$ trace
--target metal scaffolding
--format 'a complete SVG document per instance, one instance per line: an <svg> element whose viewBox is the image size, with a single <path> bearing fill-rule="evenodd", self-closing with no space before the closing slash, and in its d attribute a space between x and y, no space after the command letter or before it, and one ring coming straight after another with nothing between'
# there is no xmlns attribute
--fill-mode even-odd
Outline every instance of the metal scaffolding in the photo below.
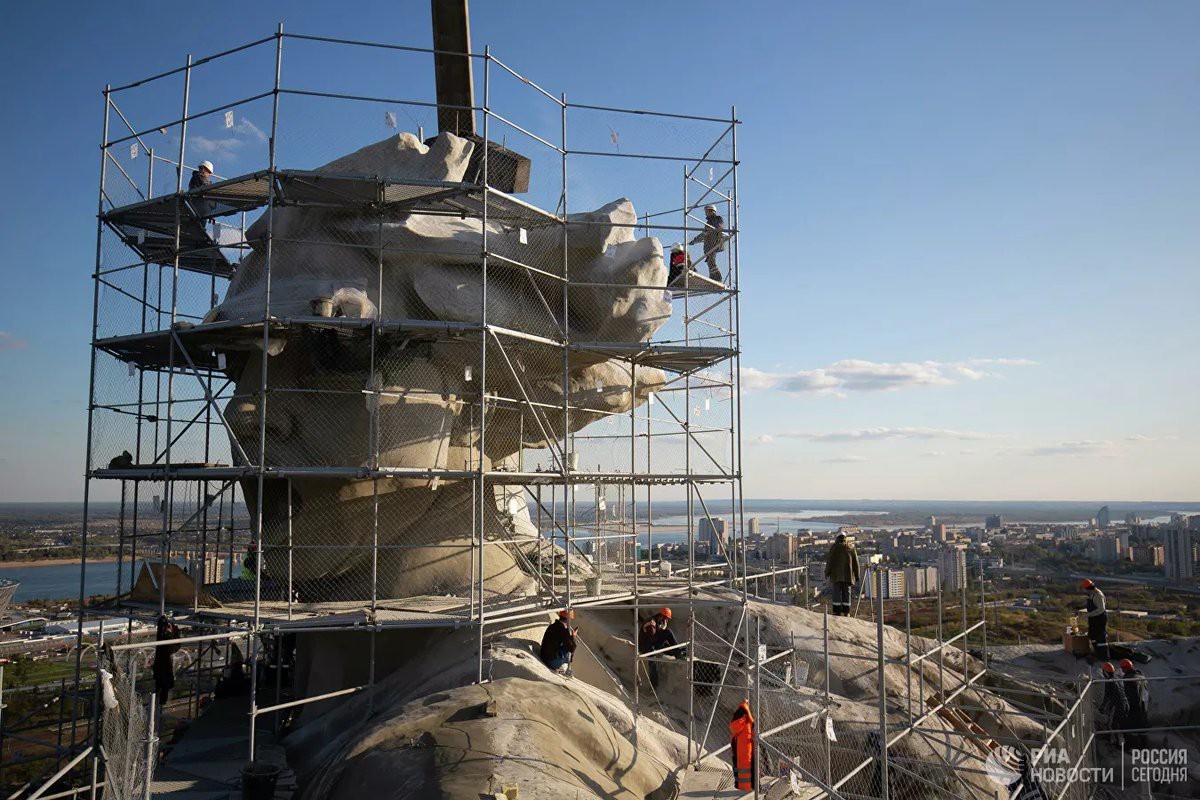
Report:
<svg viewBox="0 0 1200 800"><path fill-rule="evenodd" d="M413 88L406 100L330 79L385 62L394 76L431 60L434 50L287 33L273 35L104 92L80 603L86 605L88 507L98 486L118 484L121 503L118 571L111 602L136 618L172 613L189 629L182 642L197 649L197 666L213 640L245 642L251 665L287 634L340 631L372 634L366 682L313 696L263 700L260 670L251 669L249 759L265 715L368 688L375 680L376 636L395 628L476 628L477 679L484 680L488 631L565 606L632 608L635 621L646 604L688 607L703 587L725 587L722 603L745 604L748 584L769 573L749 567L742 513L739 376L738 119L580 104L542 88L486 50L468 55L481 78L482 103L452 110L482 119L469 172L458 182L369 174L318 164L376 141L407 116L421 130L440 107ZM727 221L716 280L689 267L668 286L623 274L571 275L571 248L596 235L613 242L688 240L704 231L706 205L717 206ZM478 284L477 309L456 319L435 313L391 261L440 254L391 237L390 224L415 218L467 221L483 246L455 256L455 269ZM301 310L278 303L303 277L291 265L313 250L329 264L372 262L375 274L359 288L374 313L342 311L336 297ZM415 415L446 400L466 433L463 463L422 463L388 451L389 435L405 443L421 431L388 408L401 403ZM421 559L470 559L470 578L407 597L392 588ZM390 498L417 491L465 498L409 535ZM607 337L608 308L605 303L668 308L649 335ZM435 387L401 386L395 377L421 356L461 364L461 374ZM645 213L627 219L576 213L575 194L597 197L630 197ZM306 352L325 369L296 375L277 364L281 349ZM239 281L258 284L254 309L222 310ZM621 383L580 386L581 366L607 363ZM709 555L697 527L727 515L731 528ZM219 162L212 183L189 189L187 173L208 156ZM527 586L516 592L496 575L493 559L515 564ZM512 150L531 161L529 187L512 186ZM655 502L679 509L670 525L655 521ZM280 433L287 426L307 426L307 441ZM306 214L319 230L283 223ZM208 654L207 672L230 654ZM231 88L261 87L239 97Z"/></svg>

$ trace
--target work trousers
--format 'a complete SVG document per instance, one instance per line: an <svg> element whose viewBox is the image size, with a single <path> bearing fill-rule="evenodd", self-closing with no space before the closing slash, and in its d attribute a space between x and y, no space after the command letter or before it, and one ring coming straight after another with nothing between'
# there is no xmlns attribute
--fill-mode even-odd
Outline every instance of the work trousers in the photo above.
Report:
<svg viewBox="0 0 1200 800"><path fill-rule="evenodd" d="M832 614L837 615L848 616L850 613L851 582L836 581L832 583Z"/></svg>

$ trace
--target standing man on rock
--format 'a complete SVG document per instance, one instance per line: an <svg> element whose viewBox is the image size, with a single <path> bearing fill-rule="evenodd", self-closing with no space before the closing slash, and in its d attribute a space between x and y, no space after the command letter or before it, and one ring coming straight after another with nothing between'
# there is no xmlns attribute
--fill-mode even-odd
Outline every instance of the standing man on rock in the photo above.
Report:
<svg viewBox="0 0 1200 800"><path fill-rule="evenodd" d="M576 638L577 628L572 628L570 622L574 617L574 611L570 609L564 609L558 612L558 618L547 627L542 640L539 654L542 661L552 670L557 670L570 663L577 648Z"/></svg>
<svg viewBox="0 0 1200 800"><path fill-rule="evenodd" d="M1097 659L1107 660L1109 656L1107 641L1107 618L1105 596L1090 578L1081 581L1080 588L1087 594L1086 610L1088 626L1087 635L1092 644L1094 654Z"/></svg>
<svg viewBox="0 0 1200 800"><path fill-rule="evenodd" d="M836 616L850 616L850 595L851 585L860 581L860 570L857 552L853 545L847 542L845 534L839 534L828 552L824 575L832 583L832 613Z"/></svg>

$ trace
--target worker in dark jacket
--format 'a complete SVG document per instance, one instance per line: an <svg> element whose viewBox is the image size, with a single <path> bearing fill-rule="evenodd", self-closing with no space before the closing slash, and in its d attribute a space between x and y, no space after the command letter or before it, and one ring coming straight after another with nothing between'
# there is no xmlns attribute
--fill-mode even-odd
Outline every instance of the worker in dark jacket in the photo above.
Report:
<svg viewBox="0 0 1200 800"><path fill-rule="evenodd" d="M851 585L860 582L860 571L857 551L847 540L845 534L838 534L827 555L825 570L825 577L832 583L832 611L834 615L848 616L850 612L850 595Z"/></svg>
<svg viewBox="0 0 1200 800"><path fill-rule="evenodd" d="M1123 730L1135 732L1125 734L1127 746L1131 748L1143 748L1147 746L1147 738L1145 732L1138 730L1148 728L1148 703L1149 697L1148 686L1143 673L1135 668L1132 661L1128 659L1122 659L1119 663L1122 673L1122 684L1128 703L1129 710Z"/></svg>
<svg viewBox="0 0 1200 800"><path fill-rule="evenodd" d="M1108 659L1109 655L1107 641L1107 617L1105 596L1091 579L1085 579L1081 581L1080 588L1087 594L1086 609L1088 628L1088 638L1092 644L1094 654L1097 659Z"/></svg>
<svg viewBox="0 0 1200 800"><path fill-rule="evenodd" d="M170 690L175 686L175 675L172 655L179 650L180 644L159 644L155 648L152 672L154 680L158 708L160 712L164 709L169 696ZM165 615L160 615L157 624L156 641L161 642L170 641L179 638L180 634L178 627Z"/></svg>
<svg viewBox="0 0 1200 800"><path fill-rule="evenodd" d="M192 173L188 187L189 192L208 187L211 183L213 172L213 163L204 159ZM210 201L200 198L195 198L190 202L198 217L206 217L210 214L212 209Z"/></svg>
<svg viewBox="0 0 1200 800"><path fill-rule="evenodd" d="M572 628L570 622L574 617L574 610L564 609L558 612L558 618L548 626L543 636L540 649L540 658L551 670L557 670L570 663L577 648L576 638L577 628Z"/></svg>
<svg viewBox="0 0 1200 800"><path fill-rule="evenodd" d="M1124 727L1129 713L1129 703L1122 684L1115 677L1115 666L1110 662L1103 662L1102 667L1103 679L1101 683L1102 693L1099 707L1100 717L1108 723L1108 727L1113 730L1118 730Z"/></svg>
<svg viewBox="0 0 1200 800"><path fill-rule="evenodd" d="M722 277L717 264L717 253L725 250L726 237L723 217L719 215L714 205L707 205L705 209L706 218L704 229L688 243L690 244L703 243L704 249L704 258L709 268L710 277L713 281L722 282Z"/></svg>
<svg viewBox="0 0 1200 800"><path fill-rule="evenodd" d="M638 638L638 652L644 654L675 647L679 644L673 632L668 628L672 615L670 608L664 607L648 620L642 624ZM657 664L652 660L646 660L647 670L649 674L651 685L656 688L658 684L658 673ZM686 648L680 648L670 651L669 655L673 656L678 659L686 657Z"/></svg>

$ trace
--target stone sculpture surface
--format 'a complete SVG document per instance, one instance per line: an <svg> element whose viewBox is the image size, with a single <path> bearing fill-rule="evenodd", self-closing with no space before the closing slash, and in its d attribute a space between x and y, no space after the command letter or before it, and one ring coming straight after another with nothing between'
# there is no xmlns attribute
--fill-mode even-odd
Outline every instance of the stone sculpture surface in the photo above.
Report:
<svg viewBox="0 0 1200 800"><path fill-rule="evenodd" d="M295 477L268 481L260 499L255 481L245 481L247 501L263 507L266 572L277 579L289 573L302 599L357 599L370 596L373 570L379 598L464 592L471 584L475 486L472 478L430 476L422 470L476 470L482 434L484 468L515 469L522 448L540 447L603 416L639 405L665 381L662 372L589 353L572 350L565 377L572 411L563 419L563 350L536 337L624 343L648 340L671 316L661 245L656 238L634 238L634 206L625 198L561 223L489 218L486 322L530 337L495 336L488 343L486 385L478 378L484 289L481 261L485 227L479 216L414 213L406 206L339 208L279 205L255 222L246 233L253 250L238 269L225 299L205 320L260 320L267 305L268 260L271 318L308 321L273 333L265 355L258 336L227 348L227 373L237 386L224 417L250 461L259 459L259 422L265 412L265 463L272 468L342 468L346 477ZM462 180L474 145L446 132L427 146L406 132L363 148L317 169L311 185L336 187L335 175L372 176L392 184L395 195ZM527 592L533 582L509 547L484 547L485 591L491 595ZM512 535L514 519L490 491L483 526L491 541ZM399 320L444 323L462 330L461 338L433 337L382 323ZM268 360L266 411L259 407L263 357ZM375 467L393 472L377 481L354 474ZM381 554L372 565L375 513ZM382 321L375 338L361 321Z"/></svg>

